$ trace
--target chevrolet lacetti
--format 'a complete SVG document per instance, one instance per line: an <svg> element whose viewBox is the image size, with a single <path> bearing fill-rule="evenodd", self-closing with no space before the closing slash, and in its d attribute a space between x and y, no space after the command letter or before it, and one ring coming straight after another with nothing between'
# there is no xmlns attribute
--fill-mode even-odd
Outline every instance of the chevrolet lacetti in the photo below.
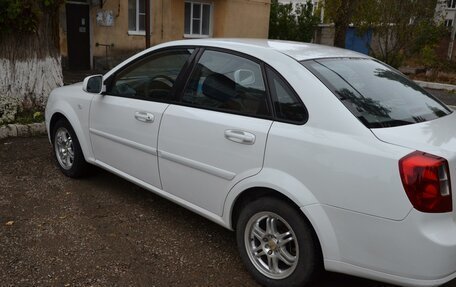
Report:
<svg viewBox="0 0 456 287"><path fill-rule="evenodd" d="M46 125L58 165L65 176L76 177L82 176L90 164L96 165L189 209L235 232L239 253L246 267L258 282L267 286L306 286L324 269L396 284L415 286L437 286L456 277L456 216L451 186L456 180L456 115L447 107L396 70L370 57L346 50L323 46L281 41L226 39L176 41L155 46L128 59L106 74L87 77L84 82L56 89L50 95L46 110Z"/></svg>

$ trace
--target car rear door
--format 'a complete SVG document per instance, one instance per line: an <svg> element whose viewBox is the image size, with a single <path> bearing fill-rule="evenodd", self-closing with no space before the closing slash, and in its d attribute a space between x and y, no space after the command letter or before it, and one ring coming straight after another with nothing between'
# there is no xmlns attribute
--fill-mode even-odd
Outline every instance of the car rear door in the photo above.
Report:
<svg viewBox="0 0 456 287"><path fill-rule="evenodd" d="M125 175L133 177L156 187L161 188L160 178L158 172L157 147L158 133L163 113L175 96L175 83L184 67L189 61L193 50L182 48L155 52L131 63L124 67L107 80L107 92L102 95L96 95L92 101L90 113L90 135L94 154L97 163L107 168L112 169Z"/></svg>
<svg viewBox="0 0 456 287"><path fill-rule="evenodd" d="M164 190L201 208L215 214L221 215L224 201L231 187L242 179L257 174L262 168L267 136L272 123L272 115L261 64L252 59L218 50L205 50L197 62L182 93L180 104L171 104L165 112L162 119L158 146L160 174Z"/></svg>

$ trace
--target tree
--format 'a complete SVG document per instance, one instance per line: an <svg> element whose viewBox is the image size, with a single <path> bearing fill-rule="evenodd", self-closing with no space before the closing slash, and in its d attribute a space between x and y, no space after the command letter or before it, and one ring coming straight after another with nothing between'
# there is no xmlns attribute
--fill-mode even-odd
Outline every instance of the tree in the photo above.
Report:
<svg viewBox="0 0 456 287"><path fill-rule="evenodd" d="M334 46L345 48L346 33L349 26L352 22L358 5L360 2L360 0L325 0L323 5L324 7L325 15L329 20L333 22L335 27ZM367 0L361 0L362 2Z"/></svg>
<svg viewBox="0 0 456 287"><path fill-rule="evenodd" d="M424 48L428 49L437 43L443 34L445 29L435 21L435 10L438 0L324 0L325 16L327 20L334 22L335 28L334 46L345 47L345 35L350 24L354 24L359 34L363 34L372 29L374 34L373 41L370 47L370 51L373 56L395 67L400 66L406 56L407 57L421 53Z"/></svg>
<svg viewBox="0 0 456 287"><path fill-rule="evenodd" d="M286 4L279 3L278 0L271 0L271 8L269 30L269 38L274 39L289 40L305 42L310 42L312 39L319 23L319 18L313 15L313 5L310 0L305 3L302 3L294 5L292 3Z"/></svg>
<svg viewBox="0 0 456 287"><path fill-rule="evenodd" d="M271 3L270 21L269 30L269 38L273 39L290 40L295 39L296 24L295 20L295 16L293 12L293 6L291 3L287 4L283 4L278 2L278 0L272 0Z"/></svg>
<svg viewBox="0 0 456 287"><path fill-rule="evenodd" d="M58 30L58 9L64 0L0 0L0 123L13 120L16 113L20 110L42 110L49 94L52 89L63 84L63 80L58 45L59 41Z"/></svg>
<svg viewBox="0 0 456 287"><path fill-rule="evenodd" d="M314 11L312 2L308 0L305 4L301 3L297 4L295 8L296 12L296 20L297 24L296 39L298 41L306 42L310 42L313 38L316 30L320 22L320 18L314 15L313 11Z"/></svg>
<svg viewBox="0 0 456 287"><path fill-rule="evenodd" d="M444 33L444 27L435 21L435 9L438 0L363 0L357 7L352 21L362 34L369 29L373 29L375 42L371 43L371 52L373 56L395 67L400 66L405 58L421 53L423 49L428 49L437 43Z"/></svg>

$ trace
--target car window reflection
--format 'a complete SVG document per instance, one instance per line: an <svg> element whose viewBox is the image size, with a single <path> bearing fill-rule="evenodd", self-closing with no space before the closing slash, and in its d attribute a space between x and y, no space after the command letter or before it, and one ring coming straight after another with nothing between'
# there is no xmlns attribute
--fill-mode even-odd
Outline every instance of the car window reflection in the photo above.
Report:
<svg viewBox="0 0 456 287"><path fill-rule="evenodd" d="M325 83L354 115L369 128L391 127L429 121L449 114L452 112L419 86L396 71L376 61L369 59L357 59L340 58L336 59L326 59L304 62L303 64Z"/></svg>

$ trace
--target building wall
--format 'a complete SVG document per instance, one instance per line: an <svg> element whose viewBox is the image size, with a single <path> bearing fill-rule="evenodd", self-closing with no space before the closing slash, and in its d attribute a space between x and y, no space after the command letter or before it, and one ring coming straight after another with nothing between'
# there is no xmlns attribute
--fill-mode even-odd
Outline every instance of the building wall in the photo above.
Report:
<svg viewBox="0 0 456 287"><path fill-rule="evenodd" d="M248 1L238 0L214 0L213 29L213 37L227 37L250 38L268 38L269 28L270 0L252 0Z"/></svg>
<svg viewBox="0 0 456 287"><path fill-rule="evenodd" d="M447 0L438 0L436 7L435 13L435 17L436 21L441 21L450 20L454 22L455 22L456 18L455 19L456 13L456 8L452 8L447 6ZM456 23L453 23L454 26Z"/></svg>
<svg viewBox="0 0 456 287"><path fill-rule="evenodd" d="M96 43L114 45L108 48L108 56L117 62L145 48L145 35L128 35L128 0L106 0L102 9L97 5L91 5L90 11L91 37L91 51L96 67L98 59L104 59L106 51L104 46L97 47ZM213 3L212 24L212 37L232 37L267 38L269 25L270 0L198 0L198 2ZM184 38L184 0L151 0L151 44L155 45L160 43ZM68 54L66 28L66 15L65 8L63 4L60 10L60 48L64 61ZM110 27L101 26L96 23L96 15L99 10L112 10L114 17L114 25Z"/></svg>
<svg viewBox="0 0 456 287"><path fill-rule="evenodd" d="M150 0L153 2L152 7L153 11L152 16L152 33L151 40L153 45L174 40L183 39L184 29L184 10L185 8L183 0Z"/></svg>
<svg viewBox="0 0 456 287"><path fill-rule="evenodd" d="M113 56L139 50L145 45L145 41L144 36L136 35L128 35L128 1L122 0L107 0L101 9L98 7L92 7L90 10L90 14L92 26L92 43L91 43L93 54L96 57L105 56L106 48L102 46L96 47L96 43L105 44L109 45L114 44L113 48L109 48L109 51ZM110 10L113 11L115 21L113 27L107 27L96 24L96 15L99 10Z"/></svg>
<svg viewBox="0 0 456 287"><path fill-rule="evenodd" d="M90 48L93 59L93 66L98 69L101 68L107 68L105 64L106 56L106 47L102 46L97 46L97 43L109 45L113 44L113 46L108 48L108 56L109 60L114 59L114 62L109 65L110 67L145 47L145 37L138 35L128 35L128 1L124 0L106 0L102 9L97 5L91 5L89 14L90 20L90 27L91 39ZM67 65L68 50L67 43L67 36L66 15L65 4L60 9L60 23L59 27L60 33L60 49L62 57L62 64L65 69ZM114 17L114 26L108 27L98 25L96 21L96 13L101 10L112 10Z"/></svg>
<svg viewBox="0 0 456 287"><path fill-rule="evenodd" d="M332 46L334 45L334 41L335 31L334 25L326 24L320 24L318 28L316 34L316 36L314 40L315 43L325 45Z"/></svg>

